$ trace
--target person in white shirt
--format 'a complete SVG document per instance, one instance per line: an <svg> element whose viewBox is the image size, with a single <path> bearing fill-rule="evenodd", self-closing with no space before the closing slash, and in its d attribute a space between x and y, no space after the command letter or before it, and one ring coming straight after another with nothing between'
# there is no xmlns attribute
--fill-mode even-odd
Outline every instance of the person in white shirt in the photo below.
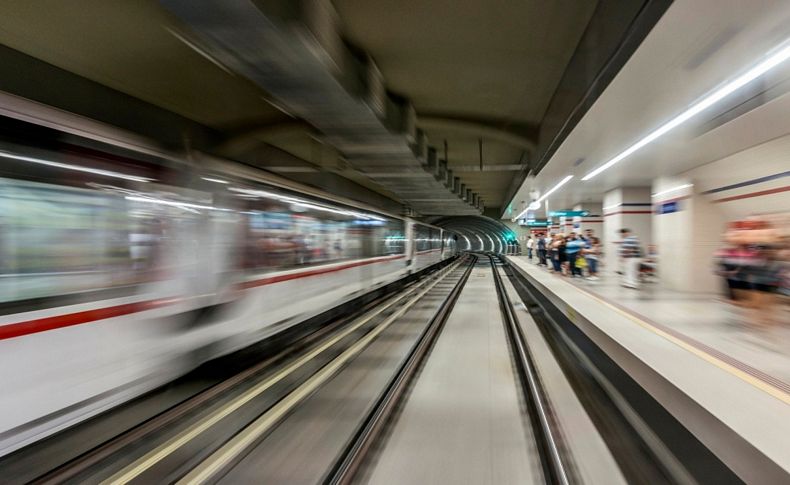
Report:
<svg viewBox="0 0 790 485"><path fill-rule="evenodd" d="M625 228L620 230L622 237L620 244L620 256L623 260L624 272L622 286L634 289L639 289L639 271L641 260L641 248L639 240L636 236L632 234L630 230Z"/></svg>
<svg viewBox="0 0 790 485"><path fill-rule="evenodd" d="M528 253L528 257L530 261L531 261L533 257L533 253L534 241L533 239L530 235L527 241L526 245Z"/></svg>

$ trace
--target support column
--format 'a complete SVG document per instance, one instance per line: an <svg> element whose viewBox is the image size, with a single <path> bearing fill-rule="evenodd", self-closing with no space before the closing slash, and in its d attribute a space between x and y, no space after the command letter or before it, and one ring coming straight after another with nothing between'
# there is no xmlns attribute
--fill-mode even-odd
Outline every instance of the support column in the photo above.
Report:
<svg viewBox="0 0 790 485"><path fill-rule="evenodd" d="M583 217L579 216L573 217L573 231L582 235L588 229L593 231L594 236L599 238L602 244L606 244L603 232L603 227L602 204L598 203L585 203L583 204L578 204L573 207L573 211L588 211L590 215Z"/></svg>
<svg viewBox="0 0 790 485"><path fill-rule="evenodd" d="M651 189L647 187L627 187L611 190L605 194L602 208L603 214L603 228L604 254L603 258L608 272L620 270L618 253L621 236L619 232L622 228L628 228L638 237L645 248L652 243L651 198Z"/></svg>
<svg viewBox="0 0 790 485"><path fill-rule="evenodd" d="M655 180L653 186L653 211L652 222L654 238L658 255L658 272L661 285L672 290L688 292L717 292L720 288L720 279L714 275L712 263L714 252L721 243L721 235L725 222L725 218L719 207L712 203L704 196L696 191L692 180L687 177L664 177Z"/></svg>

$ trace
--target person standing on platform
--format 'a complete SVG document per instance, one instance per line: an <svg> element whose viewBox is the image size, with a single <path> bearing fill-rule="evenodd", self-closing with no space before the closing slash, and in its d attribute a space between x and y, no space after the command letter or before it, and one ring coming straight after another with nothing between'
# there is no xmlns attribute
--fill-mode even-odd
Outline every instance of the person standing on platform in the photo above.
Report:
<svg viewBox="0 0 790 485"><path fill-rule="evenodd" d="M573 277L582 277L582 267L587 264L581 265L577 259L581 259L586 264L586 260L581 256L583 248L587 245L581 237L577 237L575 233L571 233L566 244L566 253L570 275Z"/></svg>
<svg viewBox="0 0 790 485"><path fill-rule="evenodd" d="M600 253L600 240L593 236L590 238L589 247L583 250L587 261L588 271L589 275L587 279L594 281L599 279L597 275L598 257Z"/></svg>
<svg viewBox="0 0 790 485"><path fill-rule="evenodd" d="M555 271L564 275L568 274L567 263L566 245L567 241L565 236L559 235L556 241L552 243L552 247L554 250L552 255L555 260Z"/></svg>
<svg viewBox="0 0 790 485"><path fill-rule="evenodd" d="M638 237L632 234L630 229L624 228L620 230L622 238L620 245L620 256L623 261L623 275L622 286L634 289L639 289L639 274L641 259L641 249Z"/></svg>
<svg viewBox="0 0 790 485"><path fill-rule="evenodd" d="M539 234L537 240L538 265L547 266L546 255L546 251L547 243L546 238L544 234Z"/></svg>
<svg viewBox="0 0 790 485"><path fill-rule="evenodd" d="M528 255L528 259L532 262L533 254L534 241L533 239L531 235L530 235L527 240L526 244Z"/></svg>

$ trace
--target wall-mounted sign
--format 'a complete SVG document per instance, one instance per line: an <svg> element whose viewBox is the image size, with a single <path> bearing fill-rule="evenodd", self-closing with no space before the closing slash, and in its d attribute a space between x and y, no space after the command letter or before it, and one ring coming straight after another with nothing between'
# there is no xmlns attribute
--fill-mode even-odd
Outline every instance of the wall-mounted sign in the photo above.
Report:
<svg viewBox="0 0 790 485"><path fill-rule="evenodd" d="M547 220L530 220L526 221L522 220L522 225L524 225L528 227L549 227L551 223Z"/></svg>
<svg viewBox="0 0 790 485"><path fill-rule="evenodd" d="M590 215L590 212L586 210L582 210L578 211L551 211L550 214L551 217L585 217Z"/></svg>
<svg viewBox="0 0 790 485"><path fill-rule="evenodd" d="M676 212L680 210L680 206L679 201L668 202L664 203L657 207L657 214L667 214Z"/></svg>

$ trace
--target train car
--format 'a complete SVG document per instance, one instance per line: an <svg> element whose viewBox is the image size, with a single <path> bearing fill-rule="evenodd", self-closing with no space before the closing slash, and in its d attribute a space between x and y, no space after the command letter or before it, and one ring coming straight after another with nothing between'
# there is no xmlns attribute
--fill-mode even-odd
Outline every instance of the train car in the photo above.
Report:
<svg viewBox="0 0 790 485"><path fill-rule="evenodd" d="M458 235L452 231L442 230L442 259L455 258L460 252L458 241Z"/></svg>
<svg viewBox="0 0 790 485"><path fill-rule="evenodd" d="M438 263L442 260L442 229L423 223L415 222L413 226L413 239L412 266L414 272L419 271Z"/></svg>
<svg viewBox="0 0 790 485"><path fill-rule="evenodd" d="M442 253L442 230L330 195L230 162L204 157L197 164L133 140L78 117L66 118L58 111L56 120L37 113L37 123L0 115L0 381L5 389L0 399L0 454L6 453L150 390L210 359L251 344L378 287L435 264L453 255Z"/></svg>

